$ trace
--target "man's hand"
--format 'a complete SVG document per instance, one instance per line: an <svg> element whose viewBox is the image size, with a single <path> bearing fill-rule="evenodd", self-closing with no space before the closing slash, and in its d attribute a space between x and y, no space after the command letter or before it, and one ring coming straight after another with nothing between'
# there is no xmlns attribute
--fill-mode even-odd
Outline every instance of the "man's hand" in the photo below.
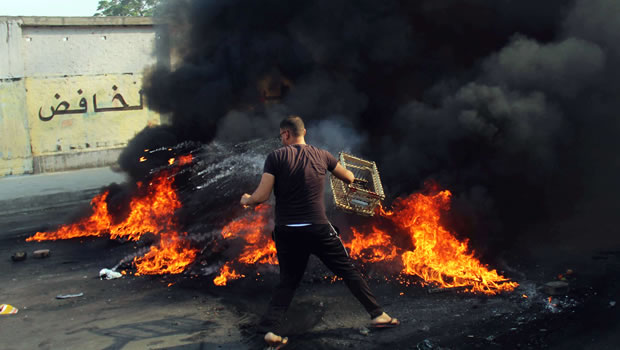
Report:
<svg viewBox="0 0 620 350"><path fill-rule="evenodd" d="M354 174L349 170L345 168L341 165L338 162L336 166L333 171L332 169L332 174L347 184L352 184L355 179Z"/></svg>
<svg viewBox="0 0 620 350"><path fill-rule="evenodd" d="M251 195L247 193L244 193L241 198L240 200L240 204L244 207L246 207L250 205L250 203Z"/></svg>
<svg viewBox="0 0 620 350"><path fill-rule="evenodd" d="M273 189L275 181L274 175L267 173L263 173L261 180L257 188L252 195L246 193L242 195L240 202L244 207L261 203L267 201Z"/></svg>

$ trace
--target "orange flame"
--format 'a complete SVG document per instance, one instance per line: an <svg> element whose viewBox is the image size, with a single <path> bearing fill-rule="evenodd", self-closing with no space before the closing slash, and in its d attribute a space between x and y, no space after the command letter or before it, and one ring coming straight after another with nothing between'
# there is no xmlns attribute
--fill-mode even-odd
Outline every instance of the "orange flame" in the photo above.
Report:
<svg viewBox="0 0 620 350"><path fill-rule="evenodd" d="M435 283L444 288L461 287L467 287L467 291L481 292L487 294L496 294L502 291L511 291L518 287L517 283L508 281L494 270L490 270L474 257L474 251L470 252L467 245L467 241L462 242L440 224L440 211L449 209L451 195L449 191L435 191L435 194L426 195L419 193L413 194L406 198L395 201L394 210L390 212L381 209L380 214L388 219L400 230L409 236L415 249L411 251L406 251L401 254L403 268L402 273L408 275L415 275L421 277L425 282ZM374 231L386 233L375 228ZM379 234L375 232L374 236Z"/></svg>
<svg viewBox="0 0 620 350"><path fill-rule="evenodd" d="M192 163L193 159L193 157L190 153L189 155L180 156L178 162L179 166L187 165L188 164Z"/></svg>
<svg viewBox="0 0 620 350"><path fill-rule="evenodd" d="M390 234L376 225L371 226L371 230L363 230L352 227L353 239L344 245L350 250L352 258L369 263L396 261L399 257L402 264L401 275L415 275L421 277L426 283L433 283L445 288L464 287L466 291L493 294L514 290L519 284L507 280L494 270L490 270L474 257L474 252L470 252L466 242L461 242L439 223L441 211L449 209L451 195L449 191L435 191L435 194L427 195L417 193L395 202L393 211L388 211L381 208L379 214L391 223L395 229L406 234L415 248L411 250L406 250L395 245ZM216 279L220 285L225 285L229 275L241 278L233 271L231 274L231 263L242 264L277 264L275 245L266 233L268 205L260 205L250 214L231 222L222 229L222 238L227 239L242 237L246 244L242 252L232 261L225 263ZM401 278L401 283L409 283Z"/></svg>
<svg viewBox="0 0 620 350"><path fill-rule="evenodd" d="M139 182L137 192L141 194L132 198L129 205L129 213L120 223L115 223L108 209L106 200L109 192L97 196L91 201L92 215L73 224L62 226L54 232L39 232L25 240L30 241L37 241L67 239L79 237L109 235L111 239L122 238L137 241L143 234L150 233L162 236L158 246L152 246L149 252L143 257L137 257L133 260L137 268L137 274L156 274L167 273L174 274L182 272L187 265L192 262L197 254L198 250L190 247L187 241L180 238L187 233L180 234L176 229L177 224L174 218L175 211L182 206L173 185L173 179L168 172L161 172L147 184Z"/></svg>
<svg viewBox="0 0 620 350"><path fill-rule="evenodd" d="M81 220L74 224L61 226L58 230L51 232L38 232L33 236L26 239L26 241L39 241L65 239L69 239L78 237L95 236L100 236L102 232L108 230L111 225L112 218L108 214L107 204L106 200L109 193L107 191L93 198L90 203L94 213L89 217Z"/></svg>
<svg viewBox="0 0 620 350"><path fill-rule="evenodd" d="M133 260L137 269L136 275L145 274L143 275L164 274L178 274L184 271L185 267L195 260L198 250L190 248L188 242L180 238L177 232L166 232L161 235L161 240L158 246L152 246L149 252L145 255L141 257L137 257Z"/></svg>
<svg viewBox="0 0 620 350"><path fill-rule="evenodd" d="M251 235L255 235L260 233L264 233L264 230L267 224L270 206L266 204L261 204L253 208L253 211L242 217L234 220L223 227L221 233L223 238L227 239L237 237L246 234Z"/></svg>
<svg viewBox="0 0 620 350"><path fill-rule="evenodd" d="M277 265L275 244L266 231L269 216L270 206L266 204L262 204L255 207L250 214L235 220L223 227L221 234L224 239L241 238L245 241L245 245L242 251L236 260L239 263L248 265L259 264ZM230 273L230 269L229 262L220 269L220 274L214 279L214 283L219 286L226 285L226 281Z"/></svg>
<svg viewBox="0 0 620 350"><path fill-rule="evenodd" d="M175 226L174 219L174 212L182 206L173 187L173 179L168 177L168 172L162 172L148 184L138 183L138 191L144 195L132 198L129 206L130 210L128 215L121 223L113 224L113 219L108 210L106 201L108 192L99 195L90 202L94 212L91 216L76 223L62 226L57 230L52 232L37 232L33 237L29 237L26 241L37 241L67 239L89 236L101 236L109 233L111 239L122 238L130 240L139 240L142 235L149 232L156 234L166 230L166 228Z"/></svg>
<svg viewBox="0 0 620 350"><path fill-rule="evenodd" d="M490 270L474 257L474 252L468 250L467 241L462 242L440 224L440 211L449 209L451 195L449 191L437 191L428 195L417 193L395 202L393 211L379 209L379 216L388 221L396 230L406 234L415 248L407 251L393 243L391 235L377 225L373 225L370 230L351 228L354 237L347 245L353 258L369 263L397 261L399 257L403 267L400 275L416 275L428 282L447 288L464 287L469 291L491 294L514 290L519 284L508 281L494 270ZM98 195L91 201L92 215L73 224L62 226L54 232L38 232L26 241L56 240L109 234L110 238L122 238L137 241L145 232L160 235L160 244L152 247L145 256L133 258L138 274L180 273L195 259L198 253L185 239L186 233L179 233L174 215L181 204L173 186L173 178L169 172L162 172L147 184L137 183L139 194L130 201L129 213L120 223L115 223L108 210L107 203L108 192ZM233 269L233 264L253 265L258 264L277 265L275 245L267 233L270 206L264 204L256 207L247 215L233 221L223 227L221 234L224 239L242 239L245 243L243 250L234 260L227 262L221 267L219 275L212 281L219 286L226 285L228 280L246 277ZM178 165L190 164L193 160L191 155L178 157ZM401 283L409 282L401 279Z"/></svg>
<svg viewBox="0 0 620 350"><path fill-rule="evenodd" d="M350 227L353 234L353 239L350 244L344 244L350 251L350 256L353 258L372 263L382 261L389 261L395 259L398 255L396 246L392 244L390 236L386 233L374 227L370 234L364 235L354 227Z"/></svg>
<svg viewBox="0 0 620 350"><path fill-rule="evenodd" d="M217 286L225 286L229 280L232 280L242 278L246 276L244 275L236 273L232 268L231 268L229 263L227 263L221 268L220 272L220 276L219 274L215 279L214 277L213 283Z"/></svg>

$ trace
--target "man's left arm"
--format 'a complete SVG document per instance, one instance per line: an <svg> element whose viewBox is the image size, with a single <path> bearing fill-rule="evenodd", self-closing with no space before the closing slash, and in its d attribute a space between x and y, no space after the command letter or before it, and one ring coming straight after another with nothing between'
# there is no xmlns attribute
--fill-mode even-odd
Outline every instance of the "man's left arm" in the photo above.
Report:
<svg viewBox="0 0 620 350"><path fill-rule="evenodd" d="M268 200L275 183L275 176L272 174L266 172L262 175L260 183L252 195L246 193L242 195L240 202L243 206L259 204Z"/></svg>

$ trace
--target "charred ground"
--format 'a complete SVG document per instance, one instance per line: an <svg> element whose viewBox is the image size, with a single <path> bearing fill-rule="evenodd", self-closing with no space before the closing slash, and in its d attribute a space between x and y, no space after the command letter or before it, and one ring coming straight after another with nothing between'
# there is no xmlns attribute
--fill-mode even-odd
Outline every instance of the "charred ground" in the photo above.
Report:
<svg viewBox="0 0 620 350"><path fill-rule="evenodd" d="M429 294L426 287L416 284L406 287L398 283L384 281L380 272L361 267L371 279L371 285L388 311L403 320L402 326L394 330L372 331L364 336L368 318L340 281L331 282L323 276L331 276L318 261L312 261L287 317L292 349L374 349L388 347L398 349L445 349L616 349L618 342L619 308L613 304L619 294L620 254L616 251L585 255L550 256L546 261L530 260L520 255L506 259L519 272L506 274L522 283L514 293L491 297L449 292ZM98 238L25 244L24 239L30 232L2 238L0 254L7 257L16 250L51 249L52 256L46 260L29 259L19 264L4 258L0 263L3 271L12 271L1 275L3 300L21 309L17 315L5 318L3 329L17 339L6 349L49 348L83 348L84 344L103 349L159 348L174 349L221 348L228 349L261 349L261 338L254 333L254 324L264 309L277 276L266 272L257 277L231 281L227 287L213 287L212 276L202 276L199 264L181 275L126 277L112 281L98 280L98 271L147 246L151 242L123 243ZM568 267L574 270L570 291L549 301L541 289L543 283L554 279ZM85 297L66 300L56 300L55 295L83 292Z"/></svg>
<svg viewBox="0 0 620 350"><path fill-rule="evenodd" d="M12 271L1 275L2 298L20 309L20 314L4 320L7 329L21 339L8 349L43 348L83 348L84 342L101 349L142 348L187 349L201 348L260 349L263 342L255 332L255 323L265 307L277 278L274 266L250 266L245 269L246 278L232 281L225 287L215 287L212 281L218 266L243 242L233 242L228 246L217 246L218 226L243 213L236 203L240 182L250 186L257 176L250 164L259 165L269 144L261 141L229 147L213 144L193 151L197 161L177 173L179 192L185 203L179 213L194 245L203 249L195 262L180 275L134 276L108 281L98 279L99 269L118 265L132 273L131 257L145 253L151 244L157 244L157 236L146 235L137 243L100 237L26 244L25 238L33 234L32 227L52 228L54 222L63 223L71 221L70 217L62 218L58 214L84 212L83 201L59 208L28 210L2 217L2 228L11 234L2 236L0 255L7 257L0 264L2 271ZM313 259L287 318L292 349L372 349L388 347L398 349L499 349L512 348L535 349L616 349L618 342L619 309L615 304L619 290L620 254L616 251L593 251L585 255L581 246L573 250L548 250L542 260L540 251L515 249L485 261L505 276L521 283L516 291L495 296L485 296L454 292L432 293L415 278L408 278L408 287L397 281L393 267L379 264L359 265L387 310L404 322L398 329L366 332L368 317L339 280L332 283L330 272ZM544 283L554 280L572 268L569 292L549 299L542 289ZM52 257L42 260L30 258L23 262L12 262L7 258L16 251L32 251L39 248L51 249ZM344 235L349 235L347 224L361 224L360 219L333 211L330 215L339 223ZM66 300L55 300L56 295L83 292L85 297ZM222 197L210 196L216 190Z"/></svg>

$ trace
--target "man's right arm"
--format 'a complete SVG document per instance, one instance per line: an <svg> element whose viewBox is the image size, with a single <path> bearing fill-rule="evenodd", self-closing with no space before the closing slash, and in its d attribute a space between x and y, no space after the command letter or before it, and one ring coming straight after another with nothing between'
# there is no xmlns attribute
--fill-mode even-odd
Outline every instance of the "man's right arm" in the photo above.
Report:
<svg viewBox="0 0 620 350"><path fill-rule="evenodd" d="M332 174L341 180L348 184L352 184L355 178L353 173L345 168L339 163L337 163L336 167L332 170Z"/></svg>

